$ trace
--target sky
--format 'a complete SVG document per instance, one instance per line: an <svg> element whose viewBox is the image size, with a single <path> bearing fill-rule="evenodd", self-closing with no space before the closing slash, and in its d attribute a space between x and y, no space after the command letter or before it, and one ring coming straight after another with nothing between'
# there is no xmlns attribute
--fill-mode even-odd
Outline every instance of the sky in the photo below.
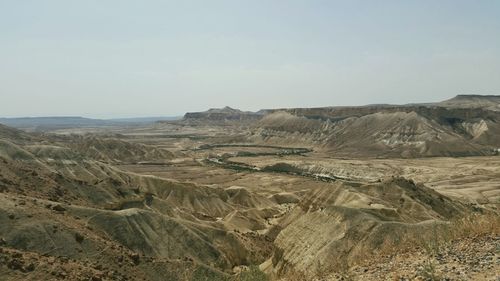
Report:
<svg viewBox="0 0 500 281"><path fill-rule="evenodd" d="M99 118L111 118L149 116L175 116L216 107L229 106L246 110L256 110L265 108L308 107L386 103L396 104L445 100L459 94L500 94L500 1L462 0L369 0L322 1L318 0L288 1L272 0L184 1L150 0L26 0L20 1L0 0L0 117L36 116L79 116Z"/></svg>

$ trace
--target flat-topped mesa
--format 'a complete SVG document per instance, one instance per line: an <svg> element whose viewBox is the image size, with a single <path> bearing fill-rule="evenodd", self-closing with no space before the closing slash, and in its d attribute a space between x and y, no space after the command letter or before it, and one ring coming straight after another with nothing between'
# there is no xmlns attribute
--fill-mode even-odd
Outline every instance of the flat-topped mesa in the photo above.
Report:
<svg viewBox="0 0 500 281"><path fill-rule="evenodd" d="M437 105L450 108L478 108L495 111L500 111L500 95L458 95L453 98L437 103Z"/></svg>
<svg viewBox="0 0 500 281"><path fill-rule="evenodd" d="M213 108L203 112L195 112L187 113L183 116L185 120L195 120L218 121L238 121L257 120L261 118L262 114L247 111L243 111L227 106L223 108Z"/></svg>
<svg viewBox="0 0 500 281"><path fill-rule="evenodd" d="M435 117L456 118L463 119L484 117L491 118L490 114L497 118L499 113L495 111L500 111L500 96L496 95L458 95L455 97L441 102L433 103L395 104L374 104L359 106L334 106L310 108L269 109L261 112L268 114L280 111L284 111L297 116L302 116L313 119L324 119L339 120L351 117L359 117L375 113L416 112L421 115ZM494 112L484 112L486 111L492 111Z"/></svg>
<svg viewBox="0 0 500 281"><path fill-rule="evenodd" d="M485 95L467 94L463 94L461 95L457 95L453 98L449 100L464 99L477 99L496 100L500 100L500 95Z"/></svg>

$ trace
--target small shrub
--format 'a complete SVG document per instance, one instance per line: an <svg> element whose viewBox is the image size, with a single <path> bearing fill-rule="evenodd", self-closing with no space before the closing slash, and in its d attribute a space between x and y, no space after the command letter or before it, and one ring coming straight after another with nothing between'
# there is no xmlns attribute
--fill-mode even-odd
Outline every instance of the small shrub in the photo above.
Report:
<svg viewBox="0 0 500 281"><path fill-rule="evenodd" d="M419 273L425 280L435 281L440 280L442 279L440 275L437 273L435 261L430 259L429 259L425 261L425 263Z"/></svg>
<svg viewBox="0 0 500 281"><path fill-rule="evenodd" d="M83 235L79 233L75 233L74 236L76 241L81 244L81 242L82 244L84 240L84 236Z"/></svg>

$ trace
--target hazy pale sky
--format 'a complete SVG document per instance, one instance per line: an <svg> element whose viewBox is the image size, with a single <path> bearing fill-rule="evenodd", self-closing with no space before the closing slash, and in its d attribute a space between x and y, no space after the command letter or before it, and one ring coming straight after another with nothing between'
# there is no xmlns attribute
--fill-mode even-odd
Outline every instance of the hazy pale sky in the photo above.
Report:
<svg viewBox="0 0 500 281"><path fill-rule="evenodd" d="M104 118L134 116L170 116L227 105L247 110L281 107L302 107L439 101L460 94L500 94L500 1L458 0L331 1L308 0L299 1L257 0L240 1L236 0L221 1L83 0L0 0L0 116L39 116L74 115Z"/></svg>

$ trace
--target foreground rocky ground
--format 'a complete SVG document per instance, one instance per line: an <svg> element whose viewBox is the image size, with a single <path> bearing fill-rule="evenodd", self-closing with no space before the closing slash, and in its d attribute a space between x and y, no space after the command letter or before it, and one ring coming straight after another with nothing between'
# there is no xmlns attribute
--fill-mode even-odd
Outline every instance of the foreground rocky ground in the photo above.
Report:
<svg viewBox="0 0 500 281"><path fill-rule="evenodd" d="M485 235L486 236L464 238L452 241L437 253L431 255L428 249L418 247L395 255L383 255L368 261L364 265L352 267L349 271L313 279L317 281L350 280L446 280L485 280L498 281L500 277L500 237L493 235ZM139 257L132 254L119 257L118 266L87 261L81 262L62 257L55 257L0 247L0 280L90 280L94 281L105 280L148 280L147 276L140 274L140 269L134 270L135 267L153 266L159 267L165 266L161 261L149 259L143 260ZM291 281L310 280L300 275L294 275L283 280ZM214 276L200 274L197 280L222 280ZM245 280L268 280L260 274L259 277ZM164 280L169 280L166 275Z"/></svg>
<svg viewBox="0 0 500 281"><path fill-rule="evenodd" d="M198 267L190 258L179 260L145 257L123 248L115 249L116 258L110 259L103 257L90 257L86 259L74 259L63 256L53 256L49 254L41 254L34 252L23 251L1 246L0 251L0 280L4 281L15 280L79 280L102 281L110 280L117 281L140 280L229 280L225 275L215 273L208 268Z"/></svg>
<svg viewBox="0 0 500 281"><path fill-rule="evenodd" d="M500 236L488 235L486 236L465 238L452 241L437 253L430 255L427 249L417 248L415 250L396 255L381 256L371 265L355 267L351 273L358 280L499 280L500 276Z"/></svg>
<svg viewBox="0 0 500 281"><path fill-rule="evenodd" d="M496 281L500 280L500 237L496 234L487 234L478 236L468 237L448 241L437 249L417 246L401 250L392 254L382 254L369 258L358 265L348 268L337 265L333 273L325 274L318 272L317 277L310 279L299 273L290 273L281 281L301 281L305 280L326 281L369 280L375 281L380 280L416 281L453 280L473 280Z"/></svg>

